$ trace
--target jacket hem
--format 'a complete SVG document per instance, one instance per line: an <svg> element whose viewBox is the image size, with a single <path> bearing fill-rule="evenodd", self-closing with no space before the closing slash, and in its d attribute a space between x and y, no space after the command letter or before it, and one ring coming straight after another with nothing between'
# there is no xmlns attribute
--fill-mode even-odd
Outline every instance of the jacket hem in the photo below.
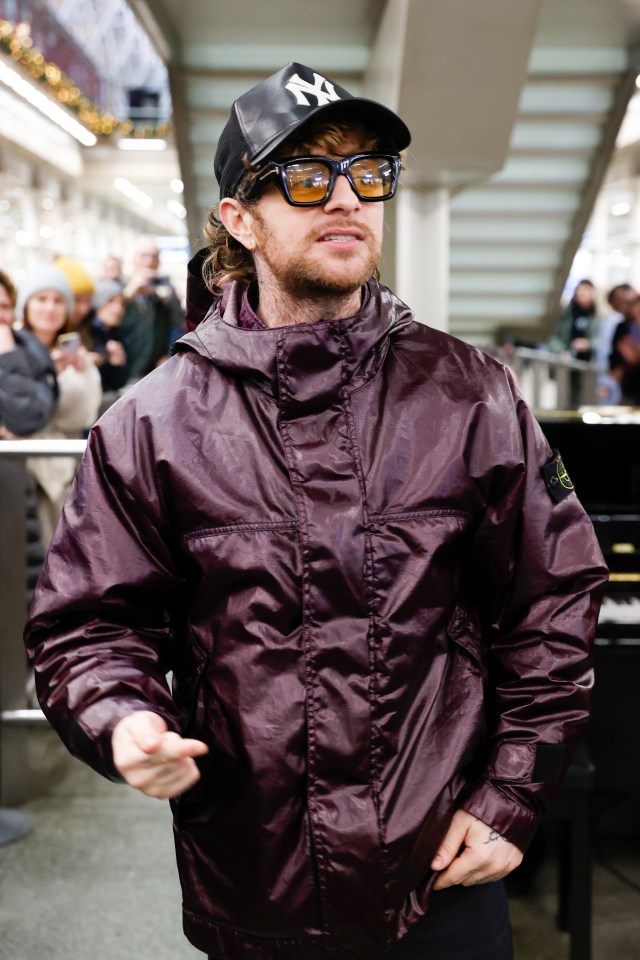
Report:
<svg viewBox="0 0 640 960"><path fill-rule="evenodd" d="M357 956L332 944L326 934L310 934L306 937L284 937L263 935L231 927L183 909L183 927L185 935L191 944L198 949L214 957L218 955L228 960L272 960L277 953L278 960L298 960L302 957L306 960L353 960Z"/></svg>

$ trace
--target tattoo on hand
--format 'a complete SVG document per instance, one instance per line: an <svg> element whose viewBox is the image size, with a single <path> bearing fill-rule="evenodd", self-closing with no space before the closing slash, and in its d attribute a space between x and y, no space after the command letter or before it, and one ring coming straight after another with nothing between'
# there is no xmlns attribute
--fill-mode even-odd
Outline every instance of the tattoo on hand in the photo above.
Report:
<svg viewBox="0 0 640 960"><path fill-rule="evenodd" d="M491 830L488 838L483 842L486 844L494 842L498 840L505 840L496 830Z"/></svg>

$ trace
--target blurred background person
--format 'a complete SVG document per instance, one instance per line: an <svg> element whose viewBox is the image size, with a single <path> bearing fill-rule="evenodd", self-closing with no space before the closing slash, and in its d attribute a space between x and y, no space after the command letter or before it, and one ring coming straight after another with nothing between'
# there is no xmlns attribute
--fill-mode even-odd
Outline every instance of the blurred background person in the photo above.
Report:
<svg viewBox="0 0 640 960"><path fill-rule="evenodd" d="M597 404L619 404L621 400L620 378L610 368L610 360L612 353L614 336L619 325L626 319L631 319L630 310L634 301L638 296L637 292L628 282L614 286L607 295L607 301L612 308L611 312L602 317L598 324L595 337L593 360L602 372L598 375L597 388Z"/></svg>
<svg viewBox="0 0 640 960"><path fill-rule="evenodd" d="M64 333L70 321L74 307L73 293L64 272L49 264L42 264L27 274L19 287L16 314L24 329L31 333L50 353L57 375L58 395L51 420L37 435L41 438L70 439L81 438L97 417L102 394L100 375L88 352L81 342L78 331ZM76 457L56 457L30 458L29 467L36 480L39 518L44 546L48 546L77 466Z"/></svg>
<svg viewBox="0 0 640 960"><path fill-rule="evenodd" d="M102 279L117 281L124 287L123 268L122 258L115 256L109 256L104 260L102 270Z"/></svg>
<svg viewBox="0 0 640 960"><path fill-rule="evenodd" d="M16 290L8 275L0 270L0 439L11 439L28 437L45 428L52 415L58 391L55 368L48 349L27 330L13 330ZM29 605L45 557L37 511L36 489L33 478L28 472L25 493L25 559L26 563L25 606Z"/></svg>
<svg viewBox="0 0 640 960"><path fill-rule="evenodd" d="M562 361L576 360L588 362L592 357L598 320L596 308L596 293L594 285L590 279L582 279L576 286L572 297L560 313L552 336L544 346L551 352L559 355ZM570 369L569 374L569 408L577 408L583 400L581 373L579 369Z"/></svg>
<svg viewBox="0 0 640 960"><path fill-rule="evenodd" d="M640 406L640 297L636 297L628 306L626 316L619 324L614 334L610 362L611 375L620 382L621 397L620 402L625 405Z"/></svg>
<svg viewBox="0 0 640 960"><path fill-rule="evenodd" d="M547 345L551 352L563 354L578 360L590 361L593 350L595 333L598 321L596 309L596 293L594 285L590 279L583 279L577 284L572 297L560 314L552 336Z"/></svg>
<svg viewBox="0 0 640 960"><path fill-rule="evenodd" d="M29 436L45 428L51 418L57 393L55 368L48 349L44 346L27 330L13 330L16 290L8 275L0 270L0 438Z"/></svg>
<svg viewBox="0 0 640 960"><path fill-rule="evenodd" d="M160 253L157 243L152 236L144 236L139 238L134 250L132 274L123 291L127 303L121 327L122 340L127 354L129 379L133 381L140 379L168 358L171 343L183 332L183 311L177 296L168 278L159 275Z"/></svg>
<svg viewBox="0 0 640 960"><path fill-rule="evenodd" d="M119 327L125 310L125 301L121 284L115 280L104 279L98 282L92 301L93 310L90 328L90 351L100 372L103 394L100 415L116 400L119 392L125 385L128 379L127 356L121 340Z"/></svg>
<svg viewBox="0 0 640 960"><path fill-rule="evenodd" d="M73 260L63 257L59 257L54 260L54 266L62 272L68 280L73 296L73 309L70 318L67 323L67 332L77 331L80 335L83 346L88 349L90 344L89 324L92 307L92 298L95 288L93 279L81 264Z"/></svg>

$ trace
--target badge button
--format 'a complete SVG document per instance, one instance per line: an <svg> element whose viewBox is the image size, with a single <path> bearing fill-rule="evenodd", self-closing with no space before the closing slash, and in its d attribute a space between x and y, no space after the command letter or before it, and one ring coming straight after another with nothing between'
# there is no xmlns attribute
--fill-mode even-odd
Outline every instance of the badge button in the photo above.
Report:
<svg viewBox="0 0 640 960"><path fill-rule="evenodd" d="M554 502L559 503L575 490L574 486L567 472L559 451L554 449L552 458L542 468L541 472L547 489Z"/></svg>

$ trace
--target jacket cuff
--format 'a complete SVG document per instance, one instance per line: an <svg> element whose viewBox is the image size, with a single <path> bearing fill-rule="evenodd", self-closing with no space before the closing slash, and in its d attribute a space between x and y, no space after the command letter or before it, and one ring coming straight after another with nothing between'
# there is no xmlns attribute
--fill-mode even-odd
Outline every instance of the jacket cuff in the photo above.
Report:
<svg viewBox="0 0 640 960"><path fill-rule="evenodd" d="M99 701L86 708L79 717L74 720L71 737L71 752L90 766L103 776L113 781L123 782L124 778L113 764L112 739L113 731L121 719L134 712L145 710L160 715L167 723L169 729L180 733L180 726L175 716L158 705L136 698L108 699Z"/></svg>
<svg viewBox="0 0 640 960"><path fill-rule="evenodd" d="M542 818L509 798L490 782L485 781L478 785L462 805L463 809L495 830L504 838L515 845L524 853L529 845Z"/></svg>

